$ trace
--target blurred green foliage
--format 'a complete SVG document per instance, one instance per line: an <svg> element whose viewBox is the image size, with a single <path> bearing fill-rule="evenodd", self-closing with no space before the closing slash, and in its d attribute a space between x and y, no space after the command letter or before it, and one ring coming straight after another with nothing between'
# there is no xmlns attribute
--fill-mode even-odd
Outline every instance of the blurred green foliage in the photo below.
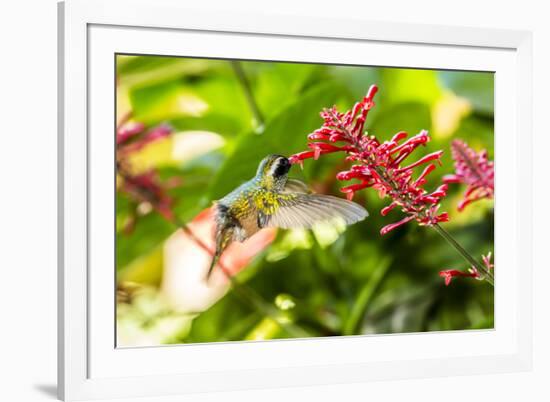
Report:
<svg viewBox="0 0 550 402"><path fill-rule="evenodd" d="M367 131L384 141L402 129L413 135L423 129L428 129L433 141L413 154L418 156L439 149L444 149L443 165L432 174L426 188L435 188L443 175L453 172L449 146L452 138L461 138L477 150L484 148L493 156L493 74L489 73L243 61L242 65L265 121L261 128L256 125L243 89L229 61L145 56L117 56L117 116L132 110L133 119L151 126L167 122L178 131L177 138L184 137L191 129L215 133L223 139L222 145L192 158L173 157L175 144L157 158L163 162L156 164L162 178L181 177L182 184L171 191L179 219L187 222L200 211L253 175L260 160L270 152L288 155L306 149L306 135L321 125L319 114L322 108L334 105L345 111L364 95L370 85L376 83L381 90L366 125ZM408 224L383 237L378 233L381 227L401 217L397 209L384 218L378 212L388 203L371 190L359 192L355 200L367 206L370 218L348 228L340 236L323 233L279 231L276 241L238 277L274 306L293 306L284 312L288 319L314 336L320 336L493 328L493 287L479 281L457 279L447 288L437 273L446 268L466 269L464 261L431 229ZM167 308L157 290L162 277L162 244L175 228L156 213L148 213L136 220L131 231L123 229L137 206L121 191L117 195L117 276L120 284L133 283L142 287L129 304L121 303L117 311L119 330L138 338L146 335L154 343L204 342L289 337L288 333L231 292L202 314L183 317ZM442 204L452 217L446 227L475 257L493 250L493 202L478 202L459 214L455 208L464 188L455 184ZM304 170L294 167L290 175L306 181L319 191L340 194L334 175L346 167L341 155L329 155L317 161L306 161Z"/></svg>

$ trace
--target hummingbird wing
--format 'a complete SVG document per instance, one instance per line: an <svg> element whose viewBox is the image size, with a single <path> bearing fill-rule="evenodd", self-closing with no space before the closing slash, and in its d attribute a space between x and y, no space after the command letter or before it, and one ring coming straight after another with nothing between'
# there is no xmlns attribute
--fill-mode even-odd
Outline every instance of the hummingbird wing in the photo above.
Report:
<svg viewBox="0 0 550 402"><path fill-rule="evenodd" d="M328 195L298 192L285 192L277 194L276 205L270 212L260 212L258 222L260 227L277 227L286 229L295 228L310 228L317 223L331 221L338 218L342 219L348 226L366 218L369 214L363 207L356 203L340 198Z"/></svg>
<svg viewBox="0 0 550 402"><path fill-rule="evenodd" d="M289 178L286 183L283 192L288 193L311 193L311 191L307 185L303 182L299 180L295 179L291 179Z"/></svg>

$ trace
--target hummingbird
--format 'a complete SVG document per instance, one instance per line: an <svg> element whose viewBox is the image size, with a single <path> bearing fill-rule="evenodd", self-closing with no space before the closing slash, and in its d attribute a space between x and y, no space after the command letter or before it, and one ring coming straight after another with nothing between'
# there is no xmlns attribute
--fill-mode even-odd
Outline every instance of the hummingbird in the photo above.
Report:
<svg viewBox="0 0 550 402"><path fill-rule="evenodd" d="M216 231L215 235L216 249L207 275L207 279L224 250L234 241L243 242L261 229L268 227L274 227L286 229L297 228L304 228L309 229L317 223L329 221L340 217L348 226L364 219L368 216L368 212L357 203L330 195L318 194L311 192L306 184L296 179L289 178L288 174L292 165L287 157L279 155L268 155L260 162L255 176L219 200L214 203Z"/></svg>

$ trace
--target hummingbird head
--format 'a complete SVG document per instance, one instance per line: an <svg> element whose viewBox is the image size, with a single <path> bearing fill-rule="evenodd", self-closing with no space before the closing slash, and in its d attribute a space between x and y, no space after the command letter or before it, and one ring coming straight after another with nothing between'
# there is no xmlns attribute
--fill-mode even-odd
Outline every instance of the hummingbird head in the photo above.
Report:
<svg viewBox="0 0 550 402"><path fill-rule="evenodd" d="M256 176L261 178L263 183L269 186L275 186L280 183L284 186L287 178L287 175L291 167L289 159L280 155L267 155L260 163Z"/></svg>

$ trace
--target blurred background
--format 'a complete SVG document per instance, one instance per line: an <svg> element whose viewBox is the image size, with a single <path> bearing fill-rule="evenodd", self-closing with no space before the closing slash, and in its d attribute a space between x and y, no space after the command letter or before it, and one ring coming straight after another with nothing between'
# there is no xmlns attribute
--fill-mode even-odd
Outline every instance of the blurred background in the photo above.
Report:
<svg viewBox="0 0 550 402"><path fill-rule="evenodd" d="M454 172L449 145L454 138L464 139L475 151L486 149L493 160L493 73L488 73L265 62L214 60L170 57L118 55L117 60L117 112L118 134L140 139L118 146L117 205L116 212L117 346L129 346L347 335L493 328L493 288L484 282L458 278L447 287L437 273L443 269L468 269L463 260L433 230L410 223L382 237L378 231L385 225L399 219L397 214L383 218L378 211L389 202L370 189L358 192L353 200L365 206L371 215L364 221L346 228L322 225L312 230L279 230L252 250L247 258L234 263L240 285L262 300L244 298L226 283L207 287L190 274L200 262L186 257L196 252L189 243L177 238L175 221L200 225L206 208L254 174L261 158L272 153L289 155L306 149L306 135L321 126L320 109L334 105L344 112L363 97L371 84L379 85L375 108L370 112L366 125L368 132L385 141L402 129L413 135L426 128L433 140L413 153L415 158L439 149L444 150L443 165L430 174L427 189L437 188L443 175ZM473 256L479 256L493 250L493 201L478 201L459 213L456 209L465 187L453 184L441 207L452 219L445 226ZM306 160L303 171L295 165L289 175L303 180L318 192L343 196L334 175L347 167L341 154L331 154L316 161ZM158 203L153 205L139 196L144 188L156 194ZM132 173L125 179L121 166Z"/></svg>

